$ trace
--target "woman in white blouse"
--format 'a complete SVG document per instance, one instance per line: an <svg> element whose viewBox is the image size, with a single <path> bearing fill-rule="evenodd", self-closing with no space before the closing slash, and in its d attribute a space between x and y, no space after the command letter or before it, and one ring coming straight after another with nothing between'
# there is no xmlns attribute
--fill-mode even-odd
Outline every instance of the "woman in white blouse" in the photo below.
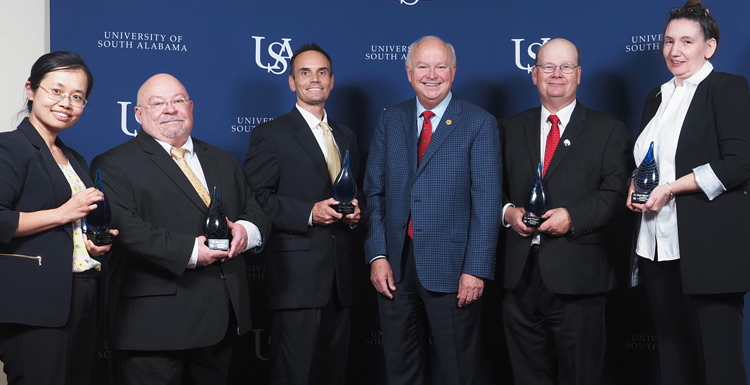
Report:
<svg viewBox="0 0 750 385"><path fill-rule="evenodd" d="M630 200L634 189L631 181L627 207L640 214L635 253L640 263L640 274L652 312L658 341L662 384L695 384L748 385L742 350L742 325L744 296L750 289L750 199L748 195L750 175L750 115L750 95L745 77L715 71L709 60L716 52L719 41L719 28L714 18L699 0L689 0L683 7L671 9L664 37L663 54L673 78L649 94L645 105L640 134L633 149L636 165L644 158L652 141L659 174L659 186L653 189L647 202L641 205Z"/></svg>

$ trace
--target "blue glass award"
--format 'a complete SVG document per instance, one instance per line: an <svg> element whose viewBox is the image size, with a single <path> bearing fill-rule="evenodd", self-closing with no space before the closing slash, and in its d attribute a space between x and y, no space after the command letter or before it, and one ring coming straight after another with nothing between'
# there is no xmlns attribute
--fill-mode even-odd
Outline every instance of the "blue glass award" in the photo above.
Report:
<svg viewBox="0 0 750 385"><path fill-rule="evenodd" d="M112 236L108 231L111 221L111 208L107 196L104 192L102 180L101 171L97 169L95 185L95 188L103 193L104 197L103 201L96 202L97 207L95 209L88 213L85 219L87 237L97 246L107 245L112 243Z"/></svg>
<svg viewBox="0 0 750 385"><path fill-rule="evenodd" d="M635 192L632 193L631 198L631 202L642 204L648 201L651 191L659 185L659 177L658 168L654 156L654 142L652 141L648 151L635 173L633 179Z"/></svg>
<svg viewBox="0 0 750 385"><path fill-rule="evenodd" d="M227 220L222 210L218 187L214 186L212 195L206 219L203 225L203 232L208 241L208 248L214 250L229 250L228 227Z"/></svg>
<svg viewBox="0 0 750 385"><path fill-rule="evenodd" d="M354 205L351 203L355 197L357 192L357 184L351 172L349 164L349 152L347 149L345 156L340 173L339 173L334 182L332 188L332 192L333 198L337 200L339 204L330 206L337 212L345 215L354 213Z"/></svg>
<svg viewBox="0 0 750 385"><path fill-rule="evenodd" d="M546 195L542 180L542 166L539 162L535 177L524 198L524 208L526 212L522 219L524 224L529 227L538 227L547 219L543 219L542 216L546 211Z"/></svg>

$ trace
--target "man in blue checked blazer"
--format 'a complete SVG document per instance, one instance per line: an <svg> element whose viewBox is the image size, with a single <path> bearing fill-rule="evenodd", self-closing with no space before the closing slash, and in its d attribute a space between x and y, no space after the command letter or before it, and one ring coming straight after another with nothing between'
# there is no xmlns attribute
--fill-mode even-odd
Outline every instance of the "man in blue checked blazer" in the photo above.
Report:
<svg viewBox="0 0 750 385"><path fill-rule="evenodd" d="M485 279L493 279L496 247L500 221L502 179L499 134L494 117L480 108L460 99L450 92L456 69L456 60L454 48L433 35L419 39L411 45L407 59L407 74L417 96L384 110L377 125L367 165L364 186L367 202L366 216L369 229L365 240L366 260L371 266L371 279L379 294L379 305L388 380L389 384L431 384L428 351L428 321L438 355L442 384L473 384L479 363L481 299Z"/></svg>

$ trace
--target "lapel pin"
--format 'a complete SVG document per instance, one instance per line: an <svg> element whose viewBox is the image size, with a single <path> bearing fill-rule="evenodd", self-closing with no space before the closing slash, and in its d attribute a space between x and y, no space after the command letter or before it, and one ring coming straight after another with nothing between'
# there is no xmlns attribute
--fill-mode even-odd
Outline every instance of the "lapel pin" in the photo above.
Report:
<svg viewBox="0 0 750 385"><path fill-rule="evenodd" d="M571 143L569 139L565 139L564 141L564 145L567 147L571 145Z"/></svg>
<svg viewBox="0 0 750 385"><path fill-rule="evenodd" d="M448 119L450 120L446 120L446 124L449 125L453 124L452 123L452 120Z"/></svg>

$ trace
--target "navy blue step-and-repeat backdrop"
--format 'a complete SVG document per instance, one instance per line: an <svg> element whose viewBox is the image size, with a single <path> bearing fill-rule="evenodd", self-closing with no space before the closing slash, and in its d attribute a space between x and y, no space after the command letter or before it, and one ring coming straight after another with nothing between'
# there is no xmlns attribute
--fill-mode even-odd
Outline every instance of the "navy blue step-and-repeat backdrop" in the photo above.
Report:
<svg viewBox="0 0 750 385"><path fill-rule="evenodd" d="M332 0L218 1L184 0L178 2L78 0L74 2L50 0L51 50L69 50L81 54L93 71L96 80L87 110L79 122L61 137L90 161L94 156L131 138L140 128L133 114L138 87L151 75L165 71L182 80L195 104L194 136L230 151L242 163L252 128L292 109L296 97L288 88L289 58L302 43L317 42L332 55L336 86L326 106L330 117L356 130L361 149L366 155L378 111L414 95L403 68L408 45L422 35L438 35L455 46L458 58L454 92L500 118L540 104L530 73L536 48L550 39L563 36L580 46L582 79L578 94L581 104L616 116L627 124L634 141L647 92L671 78L661 53L664 24L670 8L683 5L679 0L634 0L625 2L532 0L523 2L490 0ZM656 356L658 347L640 289L613 291L608 308L607 384L656 384ZM367 265L357 263L353 273L358 281L349 370L350 384L384 384L382 351L375 292L370 283ZM266 384L270 319L265 300L265 263L256 256L248 256L248 275L254 300L254 329L238 341L231 374L231 384ZM717 70L750 76L750 28L747 23L750 1L705 1L721 27L721 42L713 64ZM502 334L498 285L490 282L484 298L482 384L512 383ZM623 258L623 274L631 241L626 225L612 243ZM98 383L106 383L107 349L102 341L98 350ZM750 321L745 320L745 361L750 357Z"/></svg>

